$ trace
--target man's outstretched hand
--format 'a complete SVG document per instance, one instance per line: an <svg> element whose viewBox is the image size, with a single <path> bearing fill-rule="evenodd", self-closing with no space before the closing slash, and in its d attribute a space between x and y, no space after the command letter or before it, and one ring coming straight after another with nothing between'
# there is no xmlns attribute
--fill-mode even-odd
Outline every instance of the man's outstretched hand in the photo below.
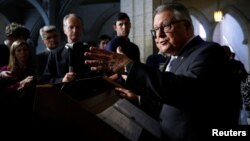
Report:
<svg viewBox="0 0 250 141"><path fill-rule="evenodd" d="M125 67L131 60L125 55L112 52L106 50L93 47L91 47L89 51L84 54L89 59L85 60L85 64L89 64L91 66L91 70L96 71L104 71L116 73L122 71L124 71Z"/></svg>

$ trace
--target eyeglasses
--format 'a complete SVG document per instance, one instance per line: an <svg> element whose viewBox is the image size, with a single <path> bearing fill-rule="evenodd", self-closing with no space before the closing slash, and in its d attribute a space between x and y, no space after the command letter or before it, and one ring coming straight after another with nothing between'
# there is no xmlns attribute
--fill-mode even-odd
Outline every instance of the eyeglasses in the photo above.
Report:
<svg viewBox="0 0 250 141"><path fill-rule="evenodd" d="M153 37L156 38L156 36L157 32L162 31L165 33L169 33L173 28L173 24L174 25L181 22L186 21L184 20L175 20L177 21L167 22L163 22L162 26L154 28L155 29L150 30Z"/></svg>

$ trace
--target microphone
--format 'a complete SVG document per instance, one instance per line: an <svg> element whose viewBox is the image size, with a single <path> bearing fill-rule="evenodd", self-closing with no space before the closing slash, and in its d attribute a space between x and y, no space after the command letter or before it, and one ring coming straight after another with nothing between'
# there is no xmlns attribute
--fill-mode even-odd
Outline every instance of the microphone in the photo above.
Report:
<svg viewBox="0 0 250 141"><path fill-rule="evenodd" d="M69 59L69 72L73 72L74 71L73 66L73 47L74 43L68 43L64 46L68 49L69 53L69 57L68 55Z"/></svg>
<svg viewBox="0 0 250 141"><path fill-rule="evenodd" d="M89 71L89 67L84 64L85 59L84 54L88 49L89 51L89 45L85 43L81 42L75 42L73 43L68 43L64 46L68 49L69 53L69 72L74 72L78 74L82 74L86 72L88 69Z"/></svg>

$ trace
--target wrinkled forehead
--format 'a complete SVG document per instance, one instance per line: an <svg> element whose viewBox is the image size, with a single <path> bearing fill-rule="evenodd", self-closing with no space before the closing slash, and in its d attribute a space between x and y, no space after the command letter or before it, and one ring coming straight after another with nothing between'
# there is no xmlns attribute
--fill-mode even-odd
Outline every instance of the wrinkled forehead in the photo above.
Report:
<svg viewBox="0 0 250 141"><path fill-rule="evenodd" d="M69 18L65 21L64 25L65 23L65 26L82 26L82 23L80 19L74 16L72 16L68 17Z"/></svg>
<svg viewBox="0 0 250 141"><path fill-rule="evenodd" d="M47 31L49 32L45 32L44 36L46 37L57 36L58 35L57 31Z"/></svg>
<svg viewBox="0 0 250 141"><path fill-rule="evenodd" d="M175 19L174 14L172 11L166 10L167 11L163 11L158 13L154 16L153 25L153 27L157 26L161 26L162 24L163 23L170 22Z"/></svg>

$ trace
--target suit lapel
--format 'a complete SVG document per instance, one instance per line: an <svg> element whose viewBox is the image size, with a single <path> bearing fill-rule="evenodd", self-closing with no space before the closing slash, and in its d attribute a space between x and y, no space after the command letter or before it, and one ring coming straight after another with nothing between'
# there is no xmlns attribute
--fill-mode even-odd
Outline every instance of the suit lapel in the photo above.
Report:
<svg viewBox="0 0 250 141"><path fill-rule="evenodd" d="M205 42L198 36L196 37L187 44L183 49L178 56L178 57L175 61L175 65L174 63L170 70L170 72L175 72L181 65L184 61L186 57L198 47L199 47L200 43Z"/></svg>
<svg viewBox="0 0 250 141"><path fill-rule="evenodd" d="M164 66L161 71L164 72L165 72L167 66L171 58L172 57L167 57L166 61L164 65Z"/></svg>
<svg viewBox="0 0 250 141"><path fill-rule="evenodd" d="M183 57L178 57L178 58L174 60L174 64L172 66L170 70L170 72L175 72L180 65L181 65L183 61Z"/></svg>
<svg viewBox="0 0 250 141"><path fill-rule="evenodd" d="M64 60L66 55L68 59L69 53L68 49L65 48L65 46L62 50L61 56L62 60L63 58Z"/></svg>
<svg viewBox="0 0 250 141"><path fill-rule="evenodd" d="M46 61L50 53L50 51L46 50L45 52L44 50L43 57Z"/></svg>

